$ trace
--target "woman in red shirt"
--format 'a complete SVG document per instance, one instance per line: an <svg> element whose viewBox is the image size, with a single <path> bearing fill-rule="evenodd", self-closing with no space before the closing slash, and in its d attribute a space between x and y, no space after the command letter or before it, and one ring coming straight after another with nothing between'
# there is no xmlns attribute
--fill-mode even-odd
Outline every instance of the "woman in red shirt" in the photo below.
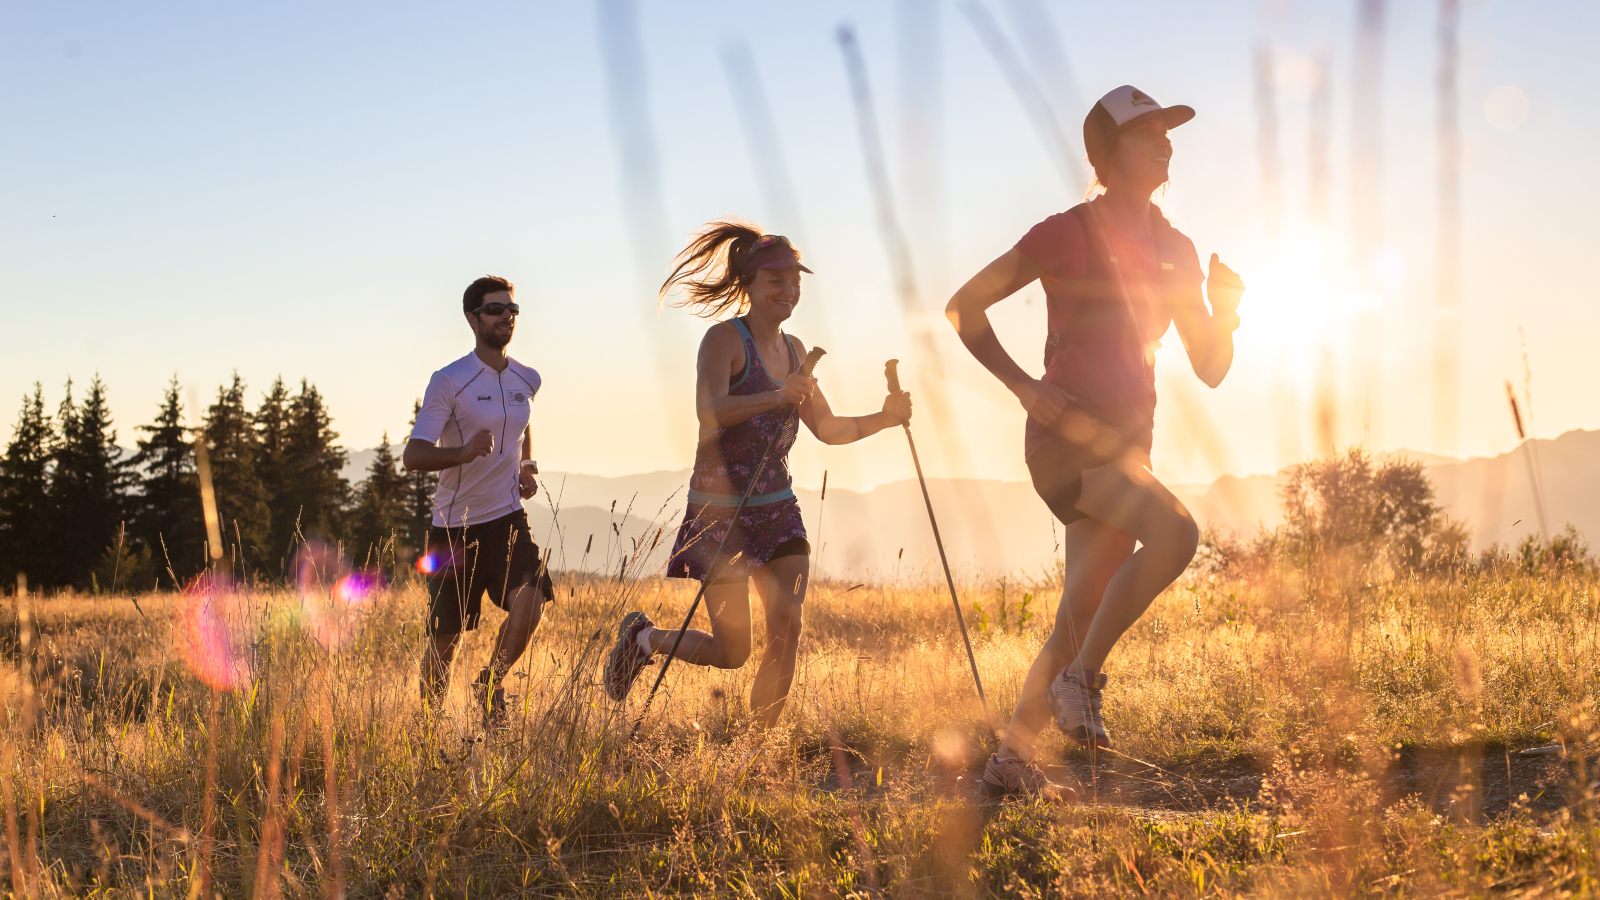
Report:
<svg viewBox="0 0 1600 900"><path fill-rule="evenodd" d="M1142 91L1124 85L1101 98L1084 122L1085 147L1103 195L1036 225L1012 248L967 282L948 303L947 313L968 350L1015 394L1028 414L1025 441L1028 467L1038 493L1064 526L1065 586L1053 631L1030 669L1004 740L989 762L983 780L989 792L1071 799L1072 790L1053 783L1029 761L1034 741L1052 713L1069 737L1085 745L1111 746L1101 716L1102 666L1117 641L1186 567L1198 546L1198 527L1184 506L1153 476L1149 466L1155 403L1153 358L1161 337L1174 322L1197 377L1215 388L1230 369L1242 281L1213 254L1210 261L1208 310L1201 294L1203 275L1193 243L1169 224L1150 197L1167 182L1172 147L1166 132L1194 117L1189 106L1162 107ZM1044 287L1050 319L1043 378L1034 379L1001 347L985 310L1037 279Z"/></svg>

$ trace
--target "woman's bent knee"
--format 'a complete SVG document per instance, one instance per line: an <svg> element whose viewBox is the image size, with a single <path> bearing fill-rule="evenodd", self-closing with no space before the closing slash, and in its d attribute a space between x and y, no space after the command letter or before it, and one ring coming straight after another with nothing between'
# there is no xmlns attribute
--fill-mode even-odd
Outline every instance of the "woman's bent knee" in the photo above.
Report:
<svg viewBox="0 0 1600 900"><path fill-rule="evenodd" d="M1197 551L1200 537L1200 529L1192 517L1185 513L1176 529L1177 535L1175 540L1176 548L1186 561L1191 560Z"/></svg>
<svg viewBox="0 0 1600 900"><path fill-rule="evenodd" d="M1181 510L1164 528L1159 546L1164 556L1170 560L1175 571L1174 578L1186 568L1197 552L1200 532L1197 523L1186 511Z"/></svg>
<svg viewBox="0 0 1600 900"><path fill-rule="evenodd" d="M713 664L715 668L730 669L737 669L743 666L750 656L750 647L747 643L737 647L723 647L717 660Z"/></svg>

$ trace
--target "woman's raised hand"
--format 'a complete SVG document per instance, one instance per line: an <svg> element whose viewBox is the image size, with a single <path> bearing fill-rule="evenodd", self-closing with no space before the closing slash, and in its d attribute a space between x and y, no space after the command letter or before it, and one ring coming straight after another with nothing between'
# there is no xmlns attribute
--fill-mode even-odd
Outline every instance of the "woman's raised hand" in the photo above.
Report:
<svg viewBox="0 0 1600 900"><path fill-rule="evenodd" d="M1207 293L1214 312L1234 312L1237 308L1245 288L1242 280L1235 271L1221 262L1217 254L1213 253L1210 258Z"/></svg>
<svg viewBox="0 0 1600 900"><path fill-rule="evenodd" d="M1059 423L1064 415L1075 403L1072 396L1057 386L1040 380L1031 380L1016 388L1014 392L1030 417L1048 426L1053 426Z"/></svg>
<svg viewBox="0 0 1600 900"><path fill-rule="evenodd" d="M894 418L901 424L908 424L912 416L913 408L910 392L902 391L888 393L883 404L882 411Z"/></svg>
<svg viewBox="0 0 1600 900"><path fill-rule="evenodd" d="M815 389L817 383L816 378L795 373L790 375L785 379L782 391L782 400L784 405L798 406L808 400Z"/></svg>

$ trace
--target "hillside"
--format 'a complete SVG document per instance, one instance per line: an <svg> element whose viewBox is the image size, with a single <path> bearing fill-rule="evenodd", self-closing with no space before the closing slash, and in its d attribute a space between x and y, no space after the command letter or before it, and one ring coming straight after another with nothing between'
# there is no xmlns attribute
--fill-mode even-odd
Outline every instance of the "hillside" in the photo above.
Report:
<svg viewBox="0 0 1600 900"><path fill-rule="evenodd" d="M610 477L573 473L547 473L543 480L548 491L527 504L538 536L568 568L613 569L654 520L668 524L668 532L652 554L652 565L664 563L674 529L681 518L687 469ZM938 559L916 481L903 479L863 492L831 488L824 504L817 490L797 489L822 572L842 579L933 573ZM974 479L934 479L929 486L952 565L969 574L998 574L1049 566L1055 557L1059 529L1028 483ZM1396 454L1425 461L1441 503L1474 529L1474 549L1515 541L1539 528L1522 448L1499 456L1459 460L1403 450ZM1589 535L1600 535L1600 431L1578 430L1531 444L1542 466L1549 526L1556 531L1570 522ZM1245 535L1281 524L1278 494L1282 474L1222 477L1209 484L1174 486L1174 491L1201 522ZM363 476L374 450L352 452L346 475L354 481ZM595 542L586 560L583 549L593 534Z"/></svg>

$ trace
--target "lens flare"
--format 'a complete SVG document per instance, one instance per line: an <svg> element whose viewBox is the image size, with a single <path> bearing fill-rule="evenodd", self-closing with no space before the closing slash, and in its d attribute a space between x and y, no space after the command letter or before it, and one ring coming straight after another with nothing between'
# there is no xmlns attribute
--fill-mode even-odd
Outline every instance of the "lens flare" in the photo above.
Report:
<svg viewBox="0 0 1600 900"><path fill-rule="evenodd" d="M242 649L247 643L238 632L244 620L244 597L236 584L226 576L215 573L206 573L194 578L185 586L179 612L180 653L198 680L217 690L230 691L242 686L249 678L249 666Z"/></svg>
<svg viewBox="0 0 1600 900"><path fill-rule="evenodd" d="M366 611L386 585L381 573L352 570L343 554L322 542L307 542L296 554L295 570L304 626L313 638L329 652L336 652L360 630Z"/></svg>
<svg viewBox="0 0 1600 900"><path fill-rule="evenodd" d="M423 575L431 575L454 566L458 561L458 554L451 549L449 545L442 542L417 559L416 570Z"/></svg>
<svg viewBox="0 0 1600 900"><path fill-rule="evenodd" d="M347 606L359 606L370 602L385 585L381 576L375 573L365 572L355 572L344 576L335 583L332 592L333 599Z"/></svg>

